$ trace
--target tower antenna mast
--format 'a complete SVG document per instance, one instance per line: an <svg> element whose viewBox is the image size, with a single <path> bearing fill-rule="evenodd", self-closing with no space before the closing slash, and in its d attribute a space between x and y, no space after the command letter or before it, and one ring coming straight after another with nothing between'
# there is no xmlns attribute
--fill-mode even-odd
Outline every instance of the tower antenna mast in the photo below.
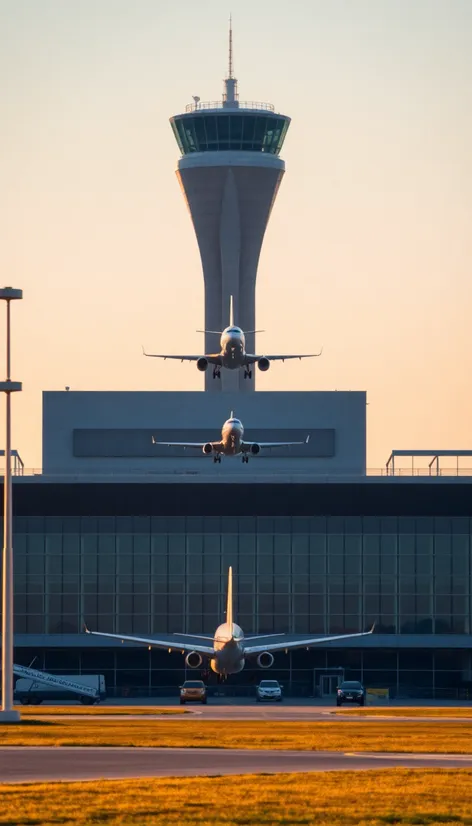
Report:
<svg viewBox="0 0 472 826"><path fill-rule="evenodd" d="M223 107L238 108L239 104L238 101L237 80L234 76L233 71L233 47L232 24L232 16L230 13L229 24L229 48L228 69L228 73L224 83Z"/></svg>
<svg viewBox="0 0 472 826"><path fill-rule="evenodd" d="M228 79L233 79L233 54L232 31L232 16L230 13L229 24L229 66Z"/></svg>

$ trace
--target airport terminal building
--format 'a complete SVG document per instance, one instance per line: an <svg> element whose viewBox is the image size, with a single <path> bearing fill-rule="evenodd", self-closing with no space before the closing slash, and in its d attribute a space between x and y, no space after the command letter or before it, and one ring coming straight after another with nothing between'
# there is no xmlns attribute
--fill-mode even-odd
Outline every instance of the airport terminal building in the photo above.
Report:
<svg viewBox="0 0 472 826"><path fill-rule="evenodd" d="M83 634L84 619L92 630L138 635L211 634L224 618L227 570L232 564L235 578L235 619L247 634L286 633L297 637L361 632L376 622L374 635L277 654L272 669L263 671L253 661L229 679L225 690L250 694L261 677L277 678L290 696L332 696L339 678L361 679L367 687L389 688L392 696L461 697L472 688L471 583L472 476L368 475L365 468L365 393L304 393L294 405L293 393L255 393L244 397L244 420L263 438L269 409L272 430L280 436L310 428L314 444L311 455L251 459L248 467L230 458L217 467L199 452L189 458L143 455L152 445L149 433L184 426L177 418L192 415L192 433L202 430L204 420L220 422L229 400L221 396L221 411L209 414L209 393L44 393L44 473L14 478L15 661L59 673L104 673L110 693L158 696L173 694L186 676L200 676L201 670L186 669L183 655ZM217 676L203 672L210 685ZM283 402L291 403L291 418Z"/></svg>
<svg viewBox="0 0 472 826"><path fill-rule="evenodd" d="M222 369L220 379L205 371L205 392L44 392L43 397L43 468L36 473L25 473L17 455L13 488L14 532L15 662L53 672L105 674L108 690L118 695L173 696L186 675L197 677L202 671L186 669L182 654L84 634L84 620L91 630L147 637L179 634L212 634L224 619L228 566L234 567L235 619L247 635L285 633L297 638L357 633L377 623L373 635L277 654L272 669L263 671L252 661L228 680L224 690L250 694L261 677L274 677L291 696L332 696L340 677L362 680L366 687L389 688L393 697L460 697L472 689L472 474L446 475L436 464L428 476L400 475L392 462L387 474L366 472L366 392L254 392L254 381L241 370ZM205 286L205 330L224 330L232 295L236 321L246 332L246 353L255 353L256 276L265 230L285 173L281 152L291 120L269 104L239 101L230 45L229 69L222 101L202 103L198 97L170 122L181 155L176 172L196 234ZM153 444L152 437L159 441L207 442L220 439L221 427L232 411L245 425L245 438L253 442L296 441L303 444L250 457L249 464L226 456L219 466L201 452ZM214 352L215 337L206 333L205 353ZM203 672L210 685L216 674Z"/></svg>

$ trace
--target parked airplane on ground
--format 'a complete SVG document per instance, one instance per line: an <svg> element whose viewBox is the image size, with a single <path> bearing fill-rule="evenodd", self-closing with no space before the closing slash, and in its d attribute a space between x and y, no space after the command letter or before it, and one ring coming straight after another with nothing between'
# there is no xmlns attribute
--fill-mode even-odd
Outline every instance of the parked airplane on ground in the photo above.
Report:
<svg viewBox="0 0 472 826"><path fill-rule="evenodd" d="M206 644L195 644L191 642L176 641L175 644L168 641L146 638L91 631L85 626L86 633L138 643L171 651L187 652L184 663L190 668L200 668L204 658L209 658L212 671L225 677L242 671L247 657L257 657L257 665L262 668L270 668L274 661L273 652L305 648L329 641L365 636L373 633L374 627L365 632L346 634L328 637L322 637L293 640L287 638L287 634L274 634L253 636L245 640L243 631L233 620L233 601L232 568L229 567L228 579L226 621L217 628L213 637L187 634L178 635L206 641ZM280 641L260 644L253 641L275 636L282 637Z"/></svg>
<svg viewBox="0 0 472 826"><path fill-rule="evenodd" d="M261 371L265 372L269 369L271 361L284 361L290 359L300 359L321 356L322 350L317 354L297 355L258 355L246 353L245 334L242 329L234 325L233 300L231 295L230 302L230 325L222 331L199 331L197 332L214 333L220 336L220 352L206 355L182 355L150 354L143 349L143 356L184 361L195 361L198 369L204 373L211 364L213 368L213 378L221 378L221 368L233 370L244 368L244 378L252 378L252 365L256 363ZM263 332L254 330L246 333Z"/></svg>
<svg viewBox="0 0 472 826"><path fill-rule="evenodd" d="M223 425L221 432L221 440L212 442L161 442L152 437L152 443L156 445L163 445L169 447L178 447L202 450L204 455L212 456L215 463L221 463L221 455L234 456L241 455L243 463L248 463L250 455L258 455L262 449L267 449L307 444L309 440L308 434L305 441L287 442L243 442L244 427L239 419L233 417L233 411L230 417Z"/></svg>

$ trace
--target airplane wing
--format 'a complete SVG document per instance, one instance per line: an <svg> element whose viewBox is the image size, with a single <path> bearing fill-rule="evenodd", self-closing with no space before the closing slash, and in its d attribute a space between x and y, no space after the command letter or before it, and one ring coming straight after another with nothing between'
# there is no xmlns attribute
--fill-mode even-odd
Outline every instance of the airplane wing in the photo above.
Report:
<svg viewBox="0 0 472 826"><path fill-rule="evenodd" d="M152 436L152 443L156 445L161 445L169 447L178 447L194 449L198 449L202 450L206 444L210 444L214 452L220 452L224 449L221 441L215 442L198 442L194 443L186 442L164 442L158 441Z"/></svg>
<svg viewBox="0 0 472 826"><path fill-rule="evenodd" d="M266 358L270 361L280 361L284 362L285 360L296 359L300 360L306 358L318 357L322 355L323 349L321 349L319 353L313 354L302 354L264 355L246 354L246 364L258 363L262 358Z"/></svg>
<svg viewBox="0 0 472 826"><path fill-rule="evenodd" d="M116 639L118 640L131 642L157 648L175 651L181 651L196 652L210 656L214 654L214 649L213 645L209 646L201 645L194 645L187 642L172 642L150 638L146 638L101 632L90 631L85 624L84 629L87 634Z"/></svg>
<svg viewBox="0 0 472 826"><path fill-rule="evenodd" d="M200 355L189 355L185 354L181 355L159 354L154 354L148 353L143 349L143 355L147 357L159 358L165 360L169 359L182 361L197 361L201 358L205 358L209 364L221 365L221 357L219 353Z"/></svg>
<svg viewBox="0 0 472 826"><path fill-rule="evenodd" d="M308 434L304 441L276 442L257 442L253 443L249 442L244 442L241 447L241 451L244 453L250 451L253 444L255 444L261 448L268 449L282 447L296 446L300 445L304 445L308 444L310 437Z"/></svg>
<svg viewBox="0 0 472 826"><path fill-rule="evenodd" d="M285 650L290 650L306 648L322 643L364 636L372 634L375 626L373 626L369 631L351 634L347 634L328 637L315 638L311 638L303 640L287 640L284 642L270 643L266 645L244 646L244 654L249 655L258 654L264 652L271 652Z"/></svg>

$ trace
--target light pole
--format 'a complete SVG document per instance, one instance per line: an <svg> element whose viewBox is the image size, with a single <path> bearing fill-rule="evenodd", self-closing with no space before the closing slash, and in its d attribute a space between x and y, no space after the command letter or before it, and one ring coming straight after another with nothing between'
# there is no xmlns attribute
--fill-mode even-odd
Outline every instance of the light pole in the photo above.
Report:
<svg viewBox="0 0 472 826"><path fill-rule="evenodd" d="M22 290L6 287L0 289L0 299L6 301L7 309L6 370L6 380L0 383L0 392L4 392L6 396L6 433L5 456L4 491L4 533L3 556L3 582L2 605L3 615L2 638L2 707L0 713L0 723L20 721L19 712L13 708L13 558L12 535L12 491L11 468L11 393L21 391L22 387L21 382L11 382L11 346L10 323L10 304L12 300L23 299Z"/></svg>

